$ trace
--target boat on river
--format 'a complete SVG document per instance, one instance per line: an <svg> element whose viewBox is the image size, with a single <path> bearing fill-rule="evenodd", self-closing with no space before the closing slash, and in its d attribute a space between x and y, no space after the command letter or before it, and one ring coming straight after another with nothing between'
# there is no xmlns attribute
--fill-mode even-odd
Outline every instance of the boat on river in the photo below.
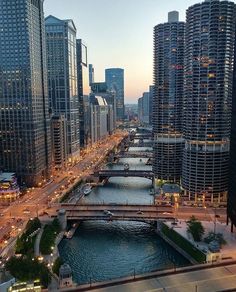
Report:
<svg viewBox="0 0 236 292"><path fill-rule="evenodd" d="M85 196L86 196L91 193L92 189L92 186L90 184L86 184L83 189L83 192Z"/></svg>
<svg viewBox="0 0 236 292"><path fill-rule="evenodd" d="M79 223L74 223L76 224L73 224L72 228L66 233L66 237L67 239L71 239L74 235L75 232L79 225Z"/></svg>

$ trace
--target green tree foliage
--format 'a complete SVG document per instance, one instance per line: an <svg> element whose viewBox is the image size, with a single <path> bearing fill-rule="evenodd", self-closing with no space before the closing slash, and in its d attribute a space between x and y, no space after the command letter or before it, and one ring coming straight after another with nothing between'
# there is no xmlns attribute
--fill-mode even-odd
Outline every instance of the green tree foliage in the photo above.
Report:
<svg viewBox="0 0 236 292"><path fill-rule="evenodd" d="M40 245L40 250L41 254L46 255L51 253L51 247L54 246L56 237L60 231L60 225L58 219L54 219L51 225L45 225L43 233L41 238Z"/></svg>
<svg viewBox="0 0 236 292"><path fill-rule="evenodd" d="M34 244L36 236L29 236L35 231L40 228L41 228L41 223L39 219L37 218L32 219L34 220L29 220L26 226L25 232L23 233L21 237L18 237L16 243L15 250L17 254L22 254L26 255L33 254L34 250Z"/></svg>
<svg viewBox="0 0 236 292"><path fill-rule="evenodd" d="M61 266L63 263L62 259L59 257L55 260L55 261L53 265L53 269L52 267L53 273L54 273L58 275L59 277L59 270Z"/></svg>
<svg viewBox="0 0 236 292"><path fill-rule="evenodd" d="M220 247L221 247L227 243L224 238L222 233L218 233L214 234L214 232L209 232L206 238L204 238L204 241L209 244L209 243L213 241L217 241L219 243Z"/></svg>
<svg viewBox="0 0 236 292"><path fill-rule="evenodd" d="M15 257L11 257L7 263L6 264L6 268L11 274L13 276L18 280L23 281L33 281L40 278L40 282L42 286L46 288L50 282L51 278L49 271L46 266L42 263L39 263L36 259L32 260L32 258L28 257L21 257L19 258Z"/></svg>
<svg viewBox="0 0 236 292"><path fill-rule="evenodd" d="M197 220L193 215L187 223L188 229L187 227L187 232L188 232L192 235L194 240L198 242L202 240L203 234L204 236L205 231L204 227L203 227L201 222Z"/></svg>

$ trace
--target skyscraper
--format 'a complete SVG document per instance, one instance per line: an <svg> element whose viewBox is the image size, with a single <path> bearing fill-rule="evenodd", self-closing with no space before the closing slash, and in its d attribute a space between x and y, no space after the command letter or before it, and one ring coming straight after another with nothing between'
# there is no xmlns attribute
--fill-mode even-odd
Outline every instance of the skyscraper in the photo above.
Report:
<svg viewBox="0 0 236 292"><path fill-rule="evenodd" d="M226 201L227 192L228 188L230 135L231 105L232 101L233 67L234 53L236 8L234 2L214 0L208 1L202 3L193 5L187 10L186 29L186 55L184 111L184 131L185 145L183 157L183 167L182 184L185 194L188 198L205 204L205 202L218 203L222 201Z"/></svg>
<svg viewBox="0 0 236 292"><path fill-rule="evenodd" d="M179 182L181 174L183 141L182 134L182 115L183 93L184 59L184 45L185 23L178 20L178 12L174 11L169 13L167 23L157 25L154 29L154 85L153 108L153 118L154 146L154 153L153 170L156 178L162 180L173 182Z"/></svg>
<svg viewBox="0 0 236 292"><path fill-rule="evenodd" d="M72 20L62 20L50 15L45 19L46 29L47 55L48 57L48 83L50 107L53 114L57 116L64 113L67 125L67 146L69 162L73 162L79 155L80 144L79 139L79 104L77 84L77 70L76 47L76 28Z"/></svg>
<svg viewBox="0 0 236 292"><path fill-rule="evenodd" d="M81 148L86 147L85 126L85 118L84 113L85 115L84 102L84 96L89 94L89 73L88 68L87 51L87 47L80 38L76 40L77 60L77 81L78 91L79 113L79 117L80 139L80 144Z"/></svg>
<svg viewBox="0 0 236 292"><path fill-rule="evenodd" d="M117 120L123 120L124 118L124 69L118 68L111 68L105 70L105 81L108 87L108 90L115 91L116 93L116 112Z"/></svg>
<svg viewBox="0 0 236 292"><path fill-rule="evenodd" d="M138 101L138 104L139 120L142 122L146 124L149 124L149 120L150 108L149 109L150 102L149 97L150 99L150 93L148 92L144 92L142 96Z"/></svg>
<svg viewBox="0 0 236 292"><path fill-rule="evenodd" d="M90 86L93 82L94 84L94 68L92 64L89 64L89 84Z"/></svg>
<svg viewBox="0 0 236 292"><path fill-rule="evenodd" d="M152 125L153 123L153 99L154 91L154 87L155 86L151 85L149 87L149 124Z"/></svg>
<svg viewBox="0 0 236 292"><path fill-rule="evenodd" d="M50 129L47 83L46 52L43 4L43 0L24 0L12 1L0 0L0 83L0 169L8 171L16 172L23 182L30 186L38 185L42 179L46 178L49 174L51 166L51 152Z"/></svg>
<svg viewBox="0 0 236 292"><path fill-rule="evenodd" d="M234 64L233 85L233 89L232 108L232 112L231 129L230 150L230 167L229 186L228 199L227 210L227 214L228 220L230 217L231 223L231 228L233 232L233 226L236 226L236 51L235 49L234 56ZM236 38L235 40L235 48L236 46Z"/></svg>

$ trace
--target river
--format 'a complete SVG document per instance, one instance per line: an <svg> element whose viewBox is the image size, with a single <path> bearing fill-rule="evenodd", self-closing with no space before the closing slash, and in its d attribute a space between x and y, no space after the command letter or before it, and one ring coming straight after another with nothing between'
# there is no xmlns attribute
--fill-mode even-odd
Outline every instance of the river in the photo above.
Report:
<svg viewBox="0 0 236 292"><path fill-rule="evenodd" d="M64 239L59 246L59 251L62 258L65 262L69 263L73 271L73 275L74 281L80 284L100 281L104 281L135 274L140 274L175 266L187 265L188 261L162 240L156 233L154 227L145 223L135 222L120 222L90 221L81 223L72 240ZM152 204L154 198L150 194L150 190L152 185L150 180L143 178L112 178L102 187L97 187L87 196L83 198L83 202L88 203L102 202L109 203ZM124 163L129 163L130 169L135 169L150 170L151 166L146 165L147 159L128 158L122 159L116 164L106 166L113 169L123 169ZM130 151L137 151L145 149L130 148Z"/></svg>

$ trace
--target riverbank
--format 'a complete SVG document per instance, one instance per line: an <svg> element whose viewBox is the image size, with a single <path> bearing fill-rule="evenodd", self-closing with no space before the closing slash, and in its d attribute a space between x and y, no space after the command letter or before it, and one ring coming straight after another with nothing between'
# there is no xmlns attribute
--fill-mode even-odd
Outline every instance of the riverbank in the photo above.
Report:
<svg viewBox="0 0 236 292"><path fill-rule="evenodd" d="M99 292L126 291L150 291L154 289L158 292L165 291L169 288L179 292L186 291L197 291L197 287L208 287L208 290L203 291L227 291L225 290L219 290L220 287L227 289L236 287L236 281L234 273L236 269L236 261L228 261L226 262L212 265L212 264L197 265L189 267L180 268L174 267L170 269L152 272L144 275L135 275L128 277L124 277L120 279L116 279L111 281L106 281L98 283L91 283L84 285L80 285L72 288L62 289L60 291L91 291L91 290ZM225 281L225 279L229 279L230 281Z"/></svg>

